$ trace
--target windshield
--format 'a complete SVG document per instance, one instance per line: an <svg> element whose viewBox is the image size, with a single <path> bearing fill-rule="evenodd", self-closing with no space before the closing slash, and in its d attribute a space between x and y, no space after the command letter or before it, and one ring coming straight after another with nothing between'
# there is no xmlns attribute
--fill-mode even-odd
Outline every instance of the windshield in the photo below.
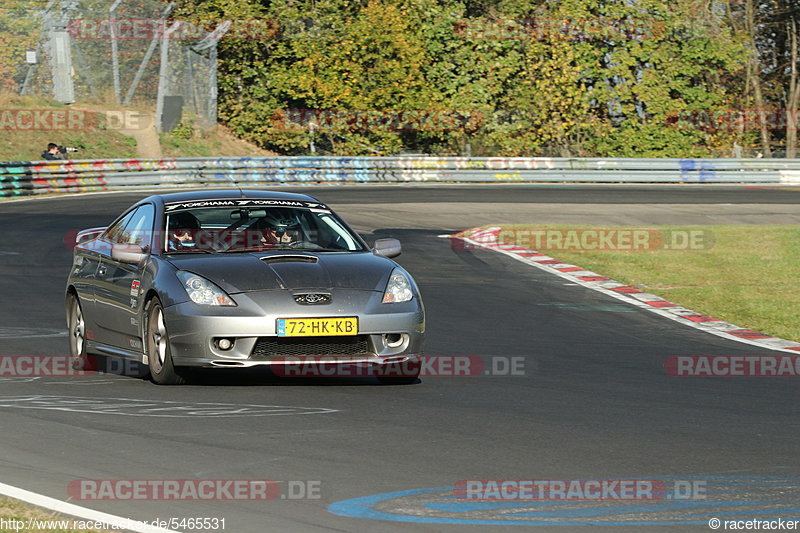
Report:
<svg viewBox="0 0 800 533"><path fill-rule="evenodd" d="M358 237L350 231L336 215L326 208L257 206L242 207L241 202L232 205L184 209L167 207L164 249L166 253L207 253L282 250L307 251L352 252L365 250Z"/></svg>

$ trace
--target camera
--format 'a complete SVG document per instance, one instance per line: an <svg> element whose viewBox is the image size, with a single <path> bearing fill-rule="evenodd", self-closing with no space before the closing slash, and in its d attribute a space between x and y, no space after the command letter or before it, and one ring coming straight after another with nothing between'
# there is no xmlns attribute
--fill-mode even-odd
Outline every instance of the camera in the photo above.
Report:
<svg viewBox="0 0 800 533"><path fill-rule="evenodd" d="M72 147L61 146L58 146L58 150L60 154L74 153L80 151L76 148Z"/></svg>

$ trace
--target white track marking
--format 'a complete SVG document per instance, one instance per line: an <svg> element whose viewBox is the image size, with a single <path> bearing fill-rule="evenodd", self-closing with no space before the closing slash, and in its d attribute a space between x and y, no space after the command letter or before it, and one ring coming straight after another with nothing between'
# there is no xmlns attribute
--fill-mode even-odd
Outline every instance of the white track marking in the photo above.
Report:
<svg viewBox="0 0 800 533"><path fill-rule="evenodd" d="M115 524L126 525L126 530L138 533L180 533L174 530L166 529L145 524L138 521L106 513L83 507L6 484L0 483L0 494L5 496L60 513L86 520Z"/></svg>
<svg viewBox="0 0 800 533"><path fill-rule="evenodd" d="M325 408L207 402L185 402L124 398L104 398L57 395L31 394L33 395L0 396L0 408L7 408L45 410L126 416L170 418L199 417L211 417L216 418L235 417L305 415L334 413L339 410Z"/></svg>

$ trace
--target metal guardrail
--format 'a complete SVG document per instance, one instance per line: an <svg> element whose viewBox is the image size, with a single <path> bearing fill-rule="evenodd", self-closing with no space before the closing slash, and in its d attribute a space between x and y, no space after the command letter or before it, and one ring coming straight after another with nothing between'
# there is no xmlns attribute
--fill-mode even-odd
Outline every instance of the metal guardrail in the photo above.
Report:
<svg viewBox="0 0 800 533"><path fill-rule="evenodd" d="M263 186L279 183L353 183L450 182L477 183L561 182L616 183L729 183L800 184L800 159L659 159L637 158L471 158L406 156L399 157L244 157L54 161L0 162L0 197L58 193L104 191L160 187L221 186L235 184L242 186Z"/></svg>

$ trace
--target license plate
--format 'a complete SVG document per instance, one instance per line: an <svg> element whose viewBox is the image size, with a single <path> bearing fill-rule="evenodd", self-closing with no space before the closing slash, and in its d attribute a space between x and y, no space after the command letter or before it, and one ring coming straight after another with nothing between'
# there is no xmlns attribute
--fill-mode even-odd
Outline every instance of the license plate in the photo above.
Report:
<svg viewBox="0 0 800 533"><path fill-rule="evenodd" d="M303 318L277 319L277 336L337 336L358 335L358 317L344 317L342 318Z"/></svg>

